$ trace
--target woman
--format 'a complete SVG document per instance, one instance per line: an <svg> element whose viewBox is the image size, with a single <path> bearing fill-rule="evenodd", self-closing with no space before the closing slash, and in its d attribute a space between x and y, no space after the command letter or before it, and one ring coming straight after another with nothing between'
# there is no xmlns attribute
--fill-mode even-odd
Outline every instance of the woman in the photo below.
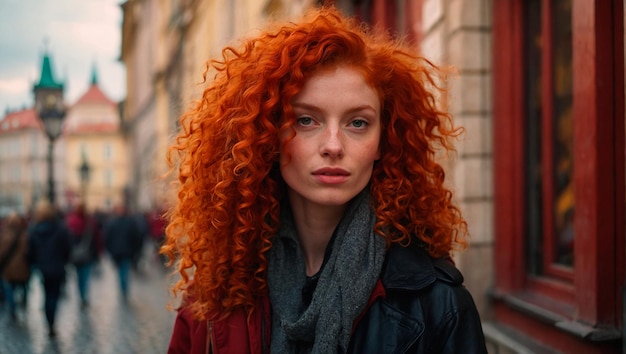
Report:
<svg viewBox="0 0 626 354"><path fill-rule="evenodd" d="M437 148L452 149L451 140L461 132L451 124L451 117L435 105L438 68L383 34L367 30L333 9L321 9L310 12L301 22L278 25L247 41L242 49L226 48L222 60L210 62L217 73L198 103L181 118L182 129L170 151L179 176L178 203L172 208L163 252L175 260L182 278L173 288L176 293L182 291L184 302L178 313L168 352L172 353L392 353L486 353L480 320L471 296L462 285L462 276L450 261L452 251L466 247L466 224L444 184L444 170L435 158Z"/></svg>
<svg viewBox="0 0 626 354"><path fill-rule="evenodd" d="M49 202L43 200L37 203L34 213L34 224L29 231L29 260L41 274L44 291L44 309L48 327L48 333L50 337L56 337L55 321L58 304L65 279L65 266L69 261L72 244L71 235L58 215L55 209Z"/></svg>

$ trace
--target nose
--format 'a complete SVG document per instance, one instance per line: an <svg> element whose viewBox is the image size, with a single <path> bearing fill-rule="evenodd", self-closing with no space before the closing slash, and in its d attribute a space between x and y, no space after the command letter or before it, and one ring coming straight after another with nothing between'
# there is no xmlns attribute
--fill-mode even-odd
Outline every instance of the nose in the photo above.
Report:
<svg viewBox="0 0 626 354"><path fill-rule="evenodd" d="M342 139L342 134L341 130L336 127L330 127L330 126L325 129L325 132L322 136L320 147L320 152L322 156L336 158L343 157L344 153L344 145Z"/></svg>

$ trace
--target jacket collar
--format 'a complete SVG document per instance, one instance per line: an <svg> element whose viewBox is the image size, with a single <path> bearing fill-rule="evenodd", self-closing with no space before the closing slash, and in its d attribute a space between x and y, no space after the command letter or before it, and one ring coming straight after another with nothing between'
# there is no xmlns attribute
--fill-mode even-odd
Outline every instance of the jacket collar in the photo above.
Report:
<svg viewBox="0 0 626 354"><path fill-rule="evenodd" d="M443 258L435 259L429 256L425 249L415 242L406 247L393 243L389 250L383 267L381 279L386 289L417 291L424 289L438 280L453 284L462 284L463 278L461 274L449 259Z"/></svg>

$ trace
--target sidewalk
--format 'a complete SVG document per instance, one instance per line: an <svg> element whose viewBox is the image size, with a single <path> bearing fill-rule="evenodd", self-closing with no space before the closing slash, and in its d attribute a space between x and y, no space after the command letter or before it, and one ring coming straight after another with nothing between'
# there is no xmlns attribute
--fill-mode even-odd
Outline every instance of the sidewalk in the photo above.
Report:
<svg viewBox="0 0 626 354"><path fill-rule="evenodd" d="M89 307L81 310L73 267L68 267L68 277L63 297L59 305L57 316L57 338L48 339L43 307L42 288L38 274L32 276L27 307L18 312L18 320L12 322L5 307L0 310L0 354L81 353L115 354L148 353L166 353L176 313L166 309L171 297L166 288L171 279L167 279L168 274L147 252L140 266L140 271L131 273L129 302L124 304L119 295L117 275L113 265L107 257L103 258L98 272L92 275Z"/></svg>

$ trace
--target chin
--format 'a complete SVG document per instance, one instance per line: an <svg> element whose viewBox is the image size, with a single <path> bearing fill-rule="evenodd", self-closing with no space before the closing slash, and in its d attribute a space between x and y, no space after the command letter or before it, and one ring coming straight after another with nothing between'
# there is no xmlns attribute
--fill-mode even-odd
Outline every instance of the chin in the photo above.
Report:
<svg viewBox="0 0 626 354"><path fill-rule="evenodd" d="M328 196L322 197L323 198L318 197L312 200L314 202L321 205L334 206L343 206L349 203L358 193L345 195L347 194L333 193L331 192Z"/></svg>
<svg viewBox="0 0 626 354"><path fill-rule="evenodd" d="M334 207L339 207L347 205L353 198L357 196L362 189L356 190L347 190L338 188L316 189L313 188L309 189L302 189L298 191L290 188L290 198L293 202L298 203L313 204L321 206Z"/></svg>

